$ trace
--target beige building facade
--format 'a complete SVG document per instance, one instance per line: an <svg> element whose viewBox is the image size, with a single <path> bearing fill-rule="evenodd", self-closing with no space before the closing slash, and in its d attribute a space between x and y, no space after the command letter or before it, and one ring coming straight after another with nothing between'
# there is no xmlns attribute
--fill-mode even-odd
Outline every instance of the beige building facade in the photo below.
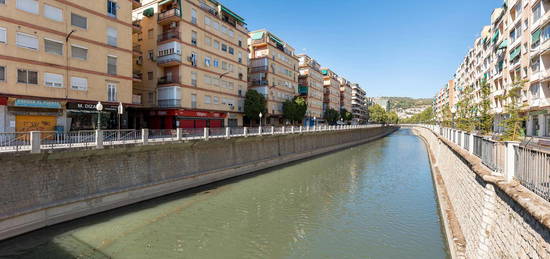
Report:
<svg viewBox="0 0 550 259"><path fill-rule="evenodd" d="M267 107L266 124L279 125L284 123L283 115L283 102L286 100L292 100L298 93L299 61L295 54L294 48L267 30L263 29L250 32L250 39L249 43L250 55L248 87L264 95L267 101Z"/></svg>
<svg viewBox="0 0 550 259"><path fill-rule="evenodd" d="M340 84L339 92L340 90L340 106L339 110L344 110L344 109L348 112L352 112L352 91L351 82L346 79L342 77L338 77L338 80Z"/></svg>
<svg viewBox="0 0 550 259"><path fill-rule="evenodd" d="M314 121L314 118L322 118L323 114L323 100L324 96L323 92L324 88L323 83L323 75L321 74L320 65L317 61L305 54L298 55L299 63L299 87L298 91L300 95L306 98L307 102L307 108L306 117L304 123L306 125L313 125Z"/></svg>
<svg viewBox="0 0 550 259"><path fill-rule="evenodd" d="M108 1L13 0L0 2L0 81L0 131L7 132L40 130L47 131L62 131L92 129L97 129L97 112L94 106L101 101L104 107L101 118L102 128L114 128L117 124L116 107L121 103L125 106L132 104L132 45L128 39L132 34L131 15L132 8L140 6L138 1Z"/></svg>
<svg viewBox="0 0 550 259"><path fill-rule="evenodd" d="M340 83L338 80L338 75L328 68L321 68L321 72L323 75L324 97L323 100L324 104L323 109L323 113L330 109L337 110L335 111L340 111Z"/></svg>
<svg viewBox="0 0 550 259"><path fill-rule="evenodd" d="M141 75L141 79L134 82L134 102L141 106L136 111L135 127L146 127L154 129L235 127L243 125L244 98L247 88L247 72L248 55L247 42L249 37L244 19L217 1L185 0L162 1L158 0L144 0L141 7L133 11L133 20L140 28L133 38L135 49L141 53L134 61L136 69L135 74Z"/></svg>

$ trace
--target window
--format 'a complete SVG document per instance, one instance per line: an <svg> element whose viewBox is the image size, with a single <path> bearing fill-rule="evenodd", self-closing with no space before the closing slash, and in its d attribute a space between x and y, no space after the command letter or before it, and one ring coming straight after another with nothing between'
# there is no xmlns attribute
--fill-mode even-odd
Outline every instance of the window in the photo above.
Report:
<svg viewBox="0 0 550 259"><path fill-rule="evenodd" d="M215 104L219 104L219 97L215 96L213 98L213 103Z"/></svg>
<svg viewBox="0 0 550 259"><path fill-rule="evenodd" d="M107 86L108 97L108 101L113 102L117 101L117 85L113 83L108 83Z"/></svg>
<svg viewBox="0 0 550 259"><path fill-rule="evenodd" d="M231 47L229 47L228 50L229 53L233 55L234 53L234 49Z"/></svg>
<svg viewBox="0 0 550 259"><path fill-rule="evenodd" d="M149 71L147 74L147 79L149 80L153 80L154 75L152 71Z"/></svg>
<svg viewBox="0 0 550 259"><path fill-rule="evenodd" d="M6 43L7 41L7 30L4 28L0 27L0 43Z"/></svg>
<svg viewBox="0 0 550 259"><path fill-rule="evenodd" d="M540 2L533 8L532 13L533 11L533 23L537 22L541 17L542 15L542 10L541 8L542 2Z"/></svg>
<svg viewBox="0 0 550 259"><path fill-rule="evenodd" d="M16 8L21 10L24 11L36 14L40 13L39 12L39 4L37 0L16 0Z"/></svg>
<svg viewBox="0 0 550 259"><path fill-rule="evenodd" d="M238 62L241 63L242 63L242 52L238 52Z"/></svg>
<svg viewBox="0 0 550 259"><path fill-rule="evenodd" d="M220 45L219 41L215 40L214 41L214 47L215 49L219 49L220 48L219 45Z"/></svg>
<svg viewBox="0 0 550 259"><path fill-rule="evenodd" d="M107 67L108 65L107 73L111 75L116 75L117 73L117 57L113 56L108 56L107 59Z"/></svg>
<svg viewBox="0 0 550 259"><path fill-rule="evenodd" d="M50 73L44 73L44 82L45 86L49 87L62 88L64 87L64 84L63 75Z"/></svg>
<svg viewBox="0 0 550 259"><path fill-rule="evenodd" d="M75 77L71 77L71 88L75 90L87 91L87 86L88 86L86 78Z"/></svg>
<svg viewBox="0 0 550 259"><path fill-rule="evenodd" d="M30 84L38 85L38 72L34 71L31 71L22 69L18 69L17 72L17 83Z"/></svg>
<svg viewBox="0 0 550 259"><path fill-rule="evenodd" d="M211 102L211 96L205 95L204 98L204 103L206 104L210 104Z"/></svg>
<svg viewBox="0 0 550 259"><path fill-rule="evenodd" d="M195 9L191 9L191 23L193 24L197 24L197 11Z"/></svg>
<svg viewBox="0 0 550 259"><path fill-rule="evenodd" d="M205 58L204 62L206 67L210 67L211 62L211 58L209 57L205 57Z"/></svg>
<svg viewBox="0 0 550 259"><path fill-rule="evenodd" d="M87 29L87 18L73 13L71 13L71 25L82 28L83 29Z"/></svg>
<svg viewBox="0 0 550 259"><path fill-rule="evenodd" d="M195 94L191 94L191 100L192 98L191 102L191 106L192 108L196 108L197 107L197 103L195 102L197 102L196 98L197 100L197 95Z"/></svg>
<svg viewBox="0 0 550 259"><path fill-rule="evenodd" d="M30 49L37 50L38 50L38 45L39 45L38 41L38 37L36 36L24 33L18 32L16 36L16 42L17 46Z"/></svg>
<svg viewBox="0 0 550 259"><path fill-rule="evenodd" d="M117 46L117 30L115 28L109 27L107 29L107 44L111 45L112 46Z"/></svg>
<svg viewBox="0 0 550 259"><path fill-rule="evenodd" d="M60 41L55 41L47 39L44 39L45 52L57 55L63 55L63 43L59 42Z"/></svg>
<svg viewBox="0 0 550 259"><path fill-rule="evenodd" d="M7 0L0 0L0 4L5 4L5 1Z"/></svg>
<svg viewBox="0 0 550 259"><path fill-rule="evenodd" d="M218 59L214 59L213 63L214 67L219 67L219 60Z"/></svg>
<svg viewBox="0 0 550 259"><path fill-rule="evenodd" d="M211 46L211 38L209 37L205 37L205 42L207 46Z"/></svg>
<svg viewBox="0 0 550 259"><path fill-rule="evenodd" d="M227 62L223 61L222 62L222 69L224 70L228 70L228 66Z"/></svg>
<svg viewBox="0 0 550 259"><path fill-rule="evenodd" d="M227 51L227 45L222 43L221 48L222 51Z"/></svg>
<svg viewBox="0 0 550 259"><path fill-rule="evenodd" d="M191 85L195 87L197 86L197 73L195 72L191 72Z"/></svg>
<svg viewBox="0 0 550 259"><path fill-rule="evenodd" d="M191 40L191 42L193 45L197 45L197 33L196 31L192 31Z"/></svg>
<svg viewBox="0 0 550 259"><path fill-rule="evenodd" d="M87 60L88 49L86 48L74 45L72 45L71 48L72 57L75 58L83 60Z"/></svg>
<svg viewBox="0 0 550 259"><path fill-rule="evenodd" d="M6 70L4 66L0 66L0 82L2 82L6 81L6 74L5 70Z"/></svg>
<svg viewBox="0 0 550 259"><path fill-rule="evenodd" d="M117 15L117 3L115 1L107 0L107 12L109 16L116 17Z"/></svg>
<svg viewBox="0 0 550 259"><path fill-rule="evenodd" d="M49 19L61 22L63 22L63 13L61 9L47 4L44 4L44 16Z"/></svg>
<svg viewBox="0 0 550 259"><path fill-rule="evenodd" d="M242 47L242 41L243 41L242 37L239 37L238 42L238 46L241 47Z"/></svg>
<svg viewBox="0 0 550 259"><path fill-rule="evenodd" d="M148 39L153 39L154 37L154 30L153 29L149 29L148 32Z"/></svg>

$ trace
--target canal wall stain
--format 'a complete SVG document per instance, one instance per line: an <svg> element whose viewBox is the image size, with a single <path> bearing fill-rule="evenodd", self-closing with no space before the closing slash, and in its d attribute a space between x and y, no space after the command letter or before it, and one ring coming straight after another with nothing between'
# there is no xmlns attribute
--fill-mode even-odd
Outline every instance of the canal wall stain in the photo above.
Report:
<svg viewBox="0 0 550 259"><path fill-rule="evenodd" d="M0 153L0 198L0 240L47 226L156 197L256 171L360 144L383 137L395 131L397 127L375 127L370 128L341 131L224 139L214 139L152 145L137 145L119 146L99 150L87 149L58 151L38 154L18 153Z"/></svg>
<svg viewBox="0 0 550 259"><path fill-rule="evenodd" d="M459 258L550 258L550 239L548 202L528 191L516 182L507 183L503 176L495 175L488 169L483 166L478 158L462 150L453 143L438 137L428 129L420 127L414 127L414 132L425 140L430 153L434 176L444 187L443 196L441 188L437 190L439 195L448 198L450 204L447 219L449 223L447 227L452 237L451 247L453 255ZM445 203L445 199L440 198L440 203Z"/></svg>

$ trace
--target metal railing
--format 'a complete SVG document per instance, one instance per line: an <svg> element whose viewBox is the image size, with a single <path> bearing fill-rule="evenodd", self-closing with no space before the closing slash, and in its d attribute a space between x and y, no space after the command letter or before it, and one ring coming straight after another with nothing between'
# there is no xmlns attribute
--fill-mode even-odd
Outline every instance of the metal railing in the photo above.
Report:
<svg viewBox="0 0 550 259"><path fill-rule="evenodd" d="M104 130L103 133L103 141L104 145L111 145L124 144L139 143L142 137L142 131L140 130Z"/></svg>
<svg viewBox="0 0 550 259"><path fill-rule="evenodd" d="M0 133L0 151L14 152L21 151L27 151L31 149L30 142L30 132L17 132L15 133Z"/></svg>
<svg viewBox="0 0 550 259"><path fill-rule="evenodd" d="M59 132L50 131L46 132L41 132L41 149L67 148L76 147L88 147L95 146L96 142L96 131L89 131L63 132Z"/></svg>
<svg viewBox="0 0 550 259"><path fill-rule="evenodd" d="M470 140L471 134L467 133L464 133L464 149L470 151Z"/></svg>
<svg viewBox="0 0 550 259"><path fill-rule="evenodd" d="M538 150L522 146L515 146L515 177L521 184L546 200L550 200L550 152L548 151Z"/></svg>

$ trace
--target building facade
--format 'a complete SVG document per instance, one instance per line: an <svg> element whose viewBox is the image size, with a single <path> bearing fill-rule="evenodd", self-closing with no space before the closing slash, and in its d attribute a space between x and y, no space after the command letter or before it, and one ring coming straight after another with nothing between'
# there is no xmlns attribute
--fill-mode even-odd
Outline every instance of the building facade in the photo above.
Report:
<svg viewBox="0 0 550 259"><path fill-rule="evenodd" d="M338 80L338 75L331 70L327 68L322 68L321 71L323 78L324 95L323 100L323 113L330 109L337 110L335 111L340 111L340 83Z"/></svg>
<svg viewBox="0 0 550 259"><path fill-rule="evenodd" d="M321 72L319 63L307 55L302 54L297 56L299 60L299 84L298 93L306 99L307 103L307 110L304 122L305 125L313 125L314 121L314 118L322 118L323 114L323 100L324 96L323 91L323 76Z"/></svg>
<svg viewBox="0 0 550 259"><path fill-rule="evenodd" d="M182 1L176 0L163 1L159 0L144 0L141 7L133 11L133 19L140 31L134 35L134 47L141 55L134 60L136 70L134 74L141 75L141 80L135 80L133 98L140 107L135 110L134 126L154 129L235 127L243 125L244 97L247 89L248 35L244 19L217 1L197 0Z"/></svg>
<svg viewBox="0 0 550 259"><path fill-rule="evenodd" d="M250 53L250 58L248 84L249 89L253 89L265 96L267 101L267 107L266 124L275 125L280 125L284 123L283 115L283 102L286 100L292 100L298 93L299 61L294 52L294 48L269 31L262 29L250 33L250 39L249 43Z"/></svg>
<svg viewBox="0 0 550 259"><path fill-rule="evenodd" d="M352 101L351 103L352 97L352 90L351 83L346 79L342 77L338 77L338 80L340 84L340 89L339 87L340 95L340 105L339 109L340 111L345 110L348 112L352 112Z"/></svg>
<svg viewBox="0 0 550 259"><path fill-rule="evenodd" d="M18 1L0 1L0 80L0 132L91 130L97 128L97 118L100 113L102 128L116 128L118 124L117 107L121 102L125 107L132 103L132 45L129 39L132 33L131 13L133 7L139 7L139 1L74 1L16 0ZM96 111L97 102L102 102L104 109L100 112Z"/></svg>
<svg viewBox="0 0 550 259"><path fill-rule="evenodd" d="M351 84L352 92L352 96L351 100L352 108L351 110L353 118L352 121L353 124L365 124L367 121L367 107L366 92L356 83Z"/></svg>

